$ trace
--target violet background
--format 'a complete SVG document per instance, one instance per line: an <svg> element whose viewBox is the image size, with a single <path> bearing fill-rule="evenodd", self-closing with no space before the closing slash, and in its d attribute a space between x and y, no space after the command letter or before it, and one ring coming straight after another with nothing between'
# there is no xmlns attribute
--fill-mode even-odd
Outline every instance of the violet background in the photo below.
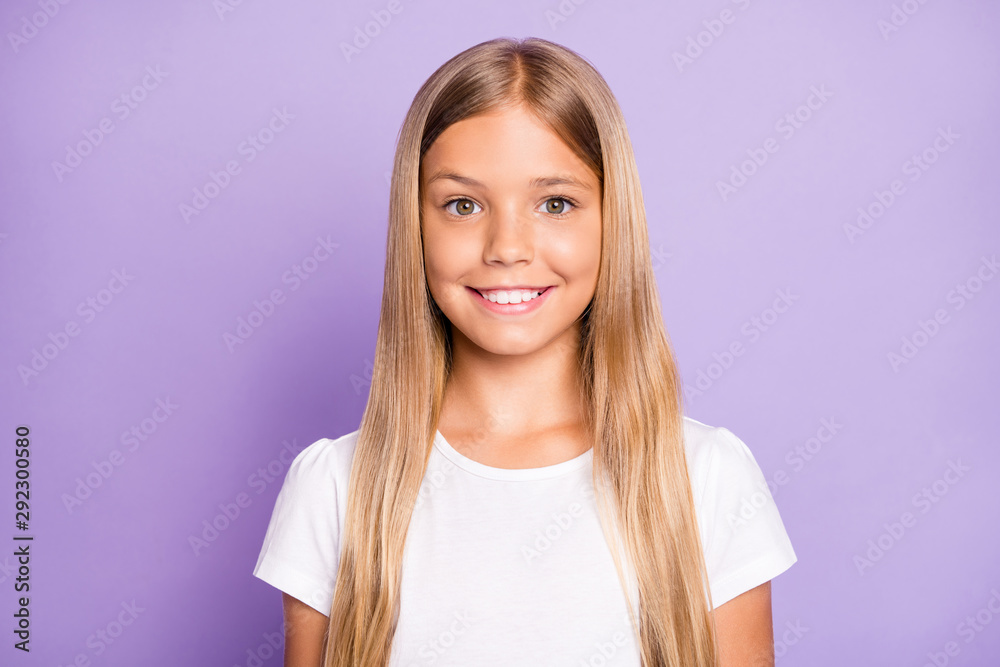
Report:
<svg viewBox="0 0 1000 667"><path fill-rule="evenodd" d="M998 251L996 166L1000 107L998 5L988 2L599 2L514 1L489 5L423 0L389 15L386 2L245 1L222 14L211 1L67 3L23 44L10 39L45 3L20 0L2 5L0 168L0 334L3 542L13 545L14 429L24 423L32 429L31 654L13 650L14 547L0 547L1 663L68 666L82 653L94 665L280 665L280 655L259 649L281 626L280 593L251 575L284 471L279 452L356 430L364 408L381 298L389 173L398 128L418 86L444 61L469 46L497 36L540 36L573 48L596 65L620 100L638 158L666 324L687 384L711 371L711 387L687 400L687 415L731 430L749 445L767 478L786 473L774 496L800 561L772 582L778 665L869 665L1000 664L1000 535L997 530L999 280L992 279L960 310L947 296ZM770 136L781 148L725 202L715 185ZM222 337L276 288L286 299L246 341L231 351ZM60 182L51 166L106 116L115 129ZM189 223L178 212L230 160L240 160L241 172ZM941 308L950 318L915 356L895 371L886 358ZM875 223L850 243L844 229L897 178L907 188ZM19 369L72 319L81 329L41 372L23 382ZM918 180L910 181L902 166L949 126L959 137ZM696 60L679 70L673 56L727 8L734 18ZM188 541L242 492L252 502L197 555ZM250 163L237 150L243 140L266 126L275 107L295 116ZM67 509L63 499L117 448L125 459L80 505ZM123 269L135 278L90 323L76 309ZM774 123L806 102L813 85L833 95L787 140ZM319 236L339 245L295 291L281 277L313 252ZM741 331L785 289L799 297L755 342ZM148 66L167 74L125 120L110 104L140 84ZM168 399L178 406L134 452L119 439ZM143 611L99 656L91 638L133 600ZM924 514L913 501L957 460L969 468ZM827 418L843 425L800 469L791 460ZM392 18L349 63L340 48L373 20L372 11ZM892 546L861 574L855 560L881 538ZM710 366L736 340L746 349L720 374ZM917 519L898 541L882 535L907 510ZM886 36L879 28L896 10L908 20ZM270 464L280 474L259 486L251 477ZM978 613L981 630L963 634L959 625Z"/></svg>

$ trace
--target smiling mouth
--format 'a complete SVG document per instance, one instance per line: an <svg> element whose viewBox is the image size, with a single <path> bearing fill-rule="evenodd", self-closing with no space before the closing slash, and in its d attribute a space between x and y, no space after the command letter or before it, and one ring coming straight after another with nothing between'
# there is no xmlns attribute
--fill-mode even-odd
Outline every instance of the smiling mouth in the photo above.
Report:
<svg viewBox="0 0 1000 667"><path fill-rule="evenodd" d="M470 288L477 292L485 299L491 302L503 305L510 304L517 304L527 302L537 298L550 289L550 286L544 287L533 287L506 289L488 289Z"/></svg>

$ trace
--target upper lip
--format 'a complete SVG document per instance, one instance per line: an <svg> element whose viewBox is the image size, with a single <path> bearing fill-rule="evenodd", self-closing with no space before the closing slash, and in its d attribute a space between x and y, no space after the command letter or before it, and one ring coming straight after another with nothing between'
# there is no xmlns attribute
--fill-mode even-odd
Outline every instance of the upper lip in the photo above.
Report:
<svg viewBox="0 0 1000 667"><path fill-rule="evenodd" d="M500 285L502 286L472 287L480 292L487 291L496 291L525 290L531 290L540 291L548 288L549 286L512 285L510 286Z"/></svg>

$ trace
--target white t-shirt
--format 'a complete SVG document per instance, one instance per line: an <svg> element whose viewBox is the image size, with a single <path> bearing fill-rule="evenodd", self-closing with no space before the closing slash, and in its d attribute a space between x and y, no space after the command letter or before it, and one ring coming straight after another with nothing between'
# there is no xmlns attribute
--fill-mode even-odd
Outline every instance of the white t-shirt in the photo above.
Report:
<svg viewBox="0 0 1000 667"><path fill-rule="evenodd" d="M592 481L592 449L574 459L541 468L503 469L480 464L456 450L437 432L405 544L398 620L390 662L393 667L417 665L619 665L639 666L639 643L629 621L627 603L598 516ZM685 446L714 607L786 571L797 559L760 468L746 445L728 430L683 417ZM339 558L339 537L344 525L349 475L358 430L336 439L322 439L301 450L290 466L278 496L253 575L329 616ZM638 598L633 572L626 570L636 611Z"/></svg>

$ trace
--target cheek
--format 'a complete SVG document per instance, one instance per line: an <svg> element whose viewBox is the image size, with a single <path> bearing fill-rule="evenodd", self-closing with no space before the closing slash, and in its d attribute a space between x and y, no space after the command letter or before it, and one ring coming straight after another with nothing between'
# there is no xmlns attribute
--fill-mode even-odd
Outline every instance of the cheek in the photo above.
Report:
<svg viewBox="0 0 1000 667"><path fill-rule="evenodd" d="M463 265L467 263L468 249L456 235L442 234L438 235L432 231L424 236L424 254L428 277L432 275L439 280L453 280L461 275Z"/></svg>
<svg viewBox="0 0 1000 667"><path fill-rule="evenodd" d="M435 234L432 228L424 234L424 258L427 281L432 295L440 308L447 311L452 301L459 298L459 292L464 293L464 288L455 286L466 275L469 264L469 247L453 234Z"/></svg>
<svg viewBox="0 0 1000 667"><path fill-rule="evenodd" d="M552 267L559 273L569 279L578 281L593 282L596 278L599 268L601 253L601 245L600 226L588 226L586 230L552 239L547 254Z"/></svg>

